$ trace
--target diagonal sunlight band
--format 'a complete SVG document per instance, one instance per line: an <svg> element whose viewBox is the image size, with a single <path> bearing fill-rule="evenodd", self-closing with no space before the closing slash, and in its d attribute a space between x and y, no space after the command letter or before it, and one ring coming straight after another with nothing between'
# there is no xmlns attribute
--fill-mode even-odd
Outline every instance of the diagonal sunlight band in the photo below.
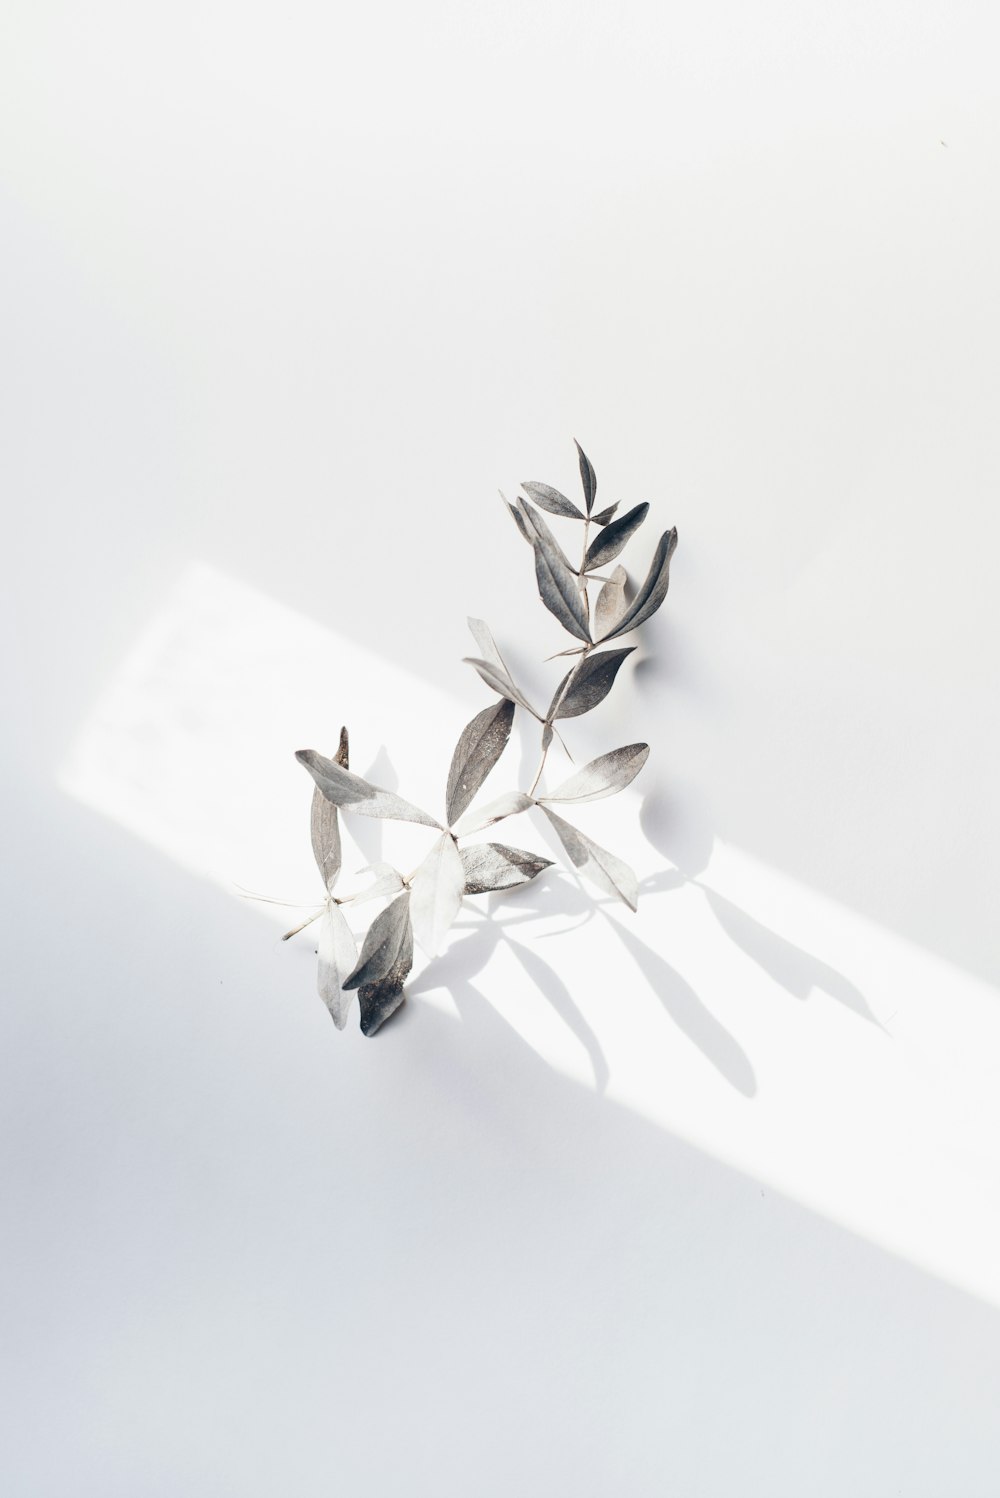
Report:
<svg viewBox="0 0 1000 1498"><path fill-rule="evenodd" d="M614 818L613 836L640 876L639 915L585 891L564 864L548 872L544 900L532 889L467 902L449 950L414 976L410 1002L437 1004L458 1016L451 994L480 994L555 1069L883 1247L1000 1306L1000 1258L995 1243L1000 1211L1000 1104L991 1073L1000 1045L1000 996L995 989L715 838L703 868L677 870L655 848L655 758L629 792L630 816ZM469 676L466 692L447 693L203 563L189 566L95 705L57 778L64 791L123 826L188 871L240 897L248 890L308 910L322 896L307 840L311 783L292 757L307 744L332 753L342 721L350 726L356 766L372 780L432 808L443 802L440 767L485 690ZM353 872L381 860L385 838L401 860L423 853L428 829L349 818L344 868ZM560 857L541 816L519 816L517 842ZM601 802L587 808L586 829L600 839L611 812ZM270 920L293 925L296 911L263 902L253 907ZM302 968L290 963L283 1001L302 981ZM300 1002L320 1003L307 985Z"/></svg>

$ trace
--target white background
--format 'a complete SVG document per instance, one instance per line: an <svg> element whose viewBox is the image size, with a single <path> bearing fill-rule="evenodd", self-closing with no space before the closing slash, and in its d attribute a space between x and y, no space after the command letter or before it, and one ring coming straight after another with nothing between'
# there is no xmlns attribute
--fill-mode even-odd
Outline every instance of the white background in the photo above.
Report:
<svg viewBox="0 0 1000 1498"><path fill-rule="evenodd" d="M1000 207L995 13L983 5L67 5L9 0L0 20L0 215L5 609L3 1139L3 1492L17 1498L269 1498L273 1494L788 1495L995 1495L1000 1465L1000 995L997 990L997 539ZM655 751L635 790L578 820L636 866L645 891L637 919L562 877L462 923L448 955L415 976L408 1006L374 1041L335 1032L313 991L312 946L276 940L295 913L240 898L236 884L292 901L315 898L306 831L310 787L290 752L352 728L353 760L414 799L438 796L459 728L488 699L466 666L466 614L486 617L540 698L560 632L537 601L527 553L495 495L536 477L575 493L574 435L596 463L600 498L652 504L635 571L669 523L681 532L670 595L607 707L566 734L579 758L642 737ZM498 792L532 761L528 743L495 773ZM544 847L544 830L528 823L509 839ZM378 850L363 830L354 868Z"/></svg>

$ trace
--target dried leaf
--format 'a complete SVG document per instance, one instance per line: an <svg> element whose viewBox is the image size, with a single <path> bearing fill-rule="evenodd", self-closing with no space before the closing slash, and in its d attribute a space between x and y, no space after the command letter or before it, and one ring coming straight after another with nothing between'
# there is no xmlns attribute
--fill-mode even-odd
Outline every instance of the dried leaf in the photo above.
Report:
<svg viewBox="0 0 1000 1498"><path fill-rule="evenodd" d="M472 895L507 889L529 882L545 869L552 866L552 861L525 850L493 842L473 845L460 851L465 873L465 894Z"/></svg>
<svg viewBox="0 0 1000 1498"><path fill-rule="evenodd" d="M597 490L597 483L596 474L592 465L578 442L574 439L579 457L579 464L587 514L591 514Z"/></svg>
<svg viewBox="0 0 1000 1498"><path fill-rule="evenodd" d="M359 960L343 983L343 987L348 990L358 989L363 985L376 983L390 972L396 963L404 944L407 933L411 931L409 910L410 892L405 890L375 917L364 939Z"/></svg>
<svg viewBox="0 0 1000 1498"><path fill-rule="evenodd" d="M618 508L619 502L616 502L598 514L591 517L593 523L603 526L609 524Z"/></svg>
<svg viewBox="0 0 1000 1498"><path fill-rule="evenodd" d="M610 796L625 788L636 777L648 758L649 746L644 743L636 743L609 752L588 763L551 792L538 798L539 804L554 802L586 802Z"/></svg>
<svg viewBox="0 0 1000 1498"><path fill-rule="evenodd" d="M370 885L351 897L351 903L356 905L378 898L397 893L404 888L402 876L398 869L387 863L382 862L367 866L357 871L359 874L372 873L376 876Z"/></svg>
<svg viewBox="0 0 1000 1498"><path fill-rule="evenodd" d="M601 639L611 639L644 623L661 605L668 590L670 560L677 545L677 532L675 527L661 536L648 575L620 622Z"/></svg>
<svg viewBox="0 0 1000 1498"><path fill-rule="evenodd" d="M624 614L627 606L625 591L627 580L627 573L621 565L615 567L607 581L603 584L596 601L594 621L595 634L600 638L604 638Z"/></svg>
<svg viewBox="0 0 1000 1498"><path fill-rule="evenodd" d="M504 498L504 503L510 512L515 522L522 537L530 544L532 543L532 536L528 529L525 521L518 509Z"/></svg>
<svg viewBox="0 0 1000 1498"><path fill-rule="evenodd" d="M564 678L554 697L547 718L559 719L581 715L599 705L609 693L619 669L629 653L636 648L635 646L590 655ZM565 695L559 699L565 687Z"/></svg>
<svg viewBox="0 0 1000 1498"><path fill-rule="evenodd" d="M589 547L587 554L585 570L589 571L603 566L618 556L631 537L643 522L649 510L649 503L642 503L608 525Z"/></svg>
<svg viewBox="0 0 1000 1498"><path fill-rule="evenodd" d="M452 836L446 832L434 845L410 880L410 914L415 938L428 957L435 956L458 914L465 887L465 872L463 862Z"/></svg>
<svg viewBox="0 0 1000 1498"><path fill-rule="evenodd" d="M343 985L347 989L358 988L361 1017L361 1029L366 1036L371 1036L404 1000L403 985L413 963L413 937L409 910L410 894L405 891L376 917L365 938L359 963Z"/></svg>
<svg viewBox="0 0 1000 1498"><path fill-rule="evenodd" d="M450 825L465 811L500 758L509 740L514 716L514 702L504 697L500 702L490 705L475 716L462 732L452 759L446 791L447 820Z"/></svg>
<svg viewBox="0 0 1000 1498"><path fill-rule="evenodd" d="M314 750L296 751L296 757L310 773L321 792L334 804L361 815L413 822L424 825L440 828L440 823L410 803L393 793L375 786Z"/></svg>
<svg viewBox="0 0 1000 1498"><path fill-rule="evenodd" d="M548 808L542 807L574 866L600 888L622 899L634 912L637 908L638 884L635 874L624 862L591 840Z"/></svg>
<svg viewBox="0 0 1000 1498"><path fill-rule="evenodd" d="M537 482L523 482L521 486L534 502L541 508L558 516L582 520L586 519L578 507L556 489L546 484Z"/></svg>
<svg viewBox="0 0 1000 1498"><path fill-rule="evenodd" d="M342 847L337 808L322 794L317 785L314 789L311 806L311 840L315 859L328 893L333 890L342 865ZM342 726L338 748L333 761L343 768L347 768L349 753L347 728Z"/></svg>
<svg viewBox="0 0 1000 1498"><path fill-rule="evenodd" d="M536 580L541 599L549 610L569 633L585 641L590 641L588 610L578 586L576 575L549 553L540 541L535 541L535 562Z"/></svg>
<svg viewBox="0 0 1000 1498"><path fill-rule="evenodd" d="M343 990L343 981L353 969L357 961L357 949L355 940L339 906L331 901L320 920L318 934L318 992L329 1010L337 1029L344 1029L352 999L351 995Z"/></svg>
<svg viewBox="0 0 1000 1498"><path fill-rule="evenodd" d="M479 808L474 808L466 813L454 826L453 831L456 836L464 836L483 829L499 821L528 809L533 803L532 797L520 792L510 792Z"/></svg>
<svg viewBox="0 0 1000 1498"><path fill-rule="evenodd" d="M509 676L510 674L497 646L489 626L482 620L469 617L467 623L477 646L480 657ZM527 537L529 544L532 538Z"/></svg>
<svg viewBox="0 0 1000 1498"><path fill-rule="evenodd" d="M498 668L488 661L475 658L463 658L463 662L472 665L484 681L502 697L523 707L536 719L539 715L515 685L504 668Z"/></svg>
<svg viewBox="0 0 1000 1498"><path fill-rule="evenodd" d="M543 542L547 550L559 559L567 571L574 573L573 568L550 528L540 514L524 500L518 499L518 508L526 524L532 544L538 541Z"/></svg>

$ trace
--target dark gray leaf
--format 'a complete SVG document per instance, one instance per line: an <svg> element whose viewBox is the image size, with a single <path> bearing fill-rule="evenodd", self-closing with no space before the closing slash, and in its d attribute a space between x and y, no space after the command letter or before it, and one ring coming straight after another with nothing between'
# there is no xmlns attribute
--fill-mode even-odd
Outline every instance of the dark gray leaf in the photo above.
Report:
<svg viewBox="0 0 1000 1498"><path fill-rule="evenodd" d="M597 489L596 474L592 465L578 442L574 439L577 448L586 509L588 516L592 511Z"/></svg>
<svg viewBox="0 0 1000 1498"><path fill-rule="evenodd" d="M433 846L410 880L411 895L410 914L415 938L428 957L435 956L459 912L465 885L464 867L453 837L446 832Z"/></svg>
<svg viewBox="0 0 1000 1498"><path fill-rule="evenodd" d="M616 502L598 514L591 517L593 522L598 525L605 526L610 522L618 508L618 502Z"/></svg>
<svg viewBox="0 0 1000 1498"><path fill-rule="evenodd" d="M590 636L588 612L575 575L556 558L547 552L542 542L536 540L534 549L536 578L540 597L550 611L568 632L578 638L589 642Z"/></svg>
<svg viewBox="0 0 1000 1498"><path fill-rule="evenodd" d="M351 1002L351 995L343 990L343 981L357 963L357 948L354 938L339 906L331 901L320 920L318 936L318 992L329 1010L337 1029L344 1029Z"/></svg>
<svg viewBox="0 0 1000 1498"><path fill-rule="evenodd" d="M568 674L558 688L547 716L556 719L578 716L593 709L606 697L625 658L635 646L591 654ZM565 694L559 699L565 687Z"/></svg>
<svg viewBox="0 0 1000 1498"><path fill-rule="evenodd" d="M518 499L517 504L521 515L525 523L532 544L538 541L543 542L548 552L558 557L567 571L573 573L574 569L542 515L524 500Z"/></svg>
<svg viewBox="0 0 1000 1498"><path fill-rule="evenodd" d="M539 715L515 685L504 668L495 666L492 662L475 658L463 658L463 663L471 664L486 683L502 697L523 707L534 717L539 718Z"/></svg>
<svg viewBox="0 0 1000 1498"><path fill-rule="evenodd" d="M644 502L609 524L590 546L587 553L586 570L593 570L603 566L618 556L628 541L645 519L649 509L649 504Z"/></svg>
<svg viewBox="0 0 1000 1498"><path fill-rule="evenodd" d="M501 820L524 811L534 804L531 797L522 792L510 792L481 807L470 810L455 824L453 831L458 836L464 836L484 829Z"/></svg>
<svg viewBox="0 0 1000 1498"><path fill-rule="evenodd" d="M410 900L409 891L404 891L376 916L365 936L359 960L342 985L347 990L359 989L362 985L376 983L392 971L411 931L409 906Z"/></svg>
<svg viewBox="0 0 1000 1498"><path fill-rule="evenodd" d="M322 793L336 805L365 816L414 822L424 825L440 828L440 823L410 803L390 792L375 786L314 750L296 751L296 757L309 772Z"/></svg>
<svg viewBox="0 0 1000 1498"><path fill-rule="evenodd" d="M594 631L598 638L604 638L624 614L627 606L625 591L627 580L625 568L619 565L614 568L610 576L601 588L596 602L594 620Z"/></svg>
<svg viewBox="0 0 1000 1498"><path fill-rule="evenodd" d="M379 1028L401 1005L405 999L404 984L413 963L413 936L411 924L407 915L400 943L391 966L377 979L359 985L360 1023L362 1032L367 1036L373 1035Z"/></svg>
<svg viewBox="0 0 1000 1498"><path fill-rule="evenodd" d="M634 912L637 908L638 882L634 873L628 865L587 837L548 808L542 807L574 866L601 889L622 899Z"/></svg>
<svg viewBox="0 0 1000 1498"><path fill-rule="evenodd" d="M311 808L311 840L315 859L328 893L333 890L342 865L342 847L337 808L316 786L313 793ZM349 750L347 728L341 727L339 744L333 761L344 769L348 767Z"/></svg>
<svg viewBox="0 0 1000 1498"><path fill-rule="evenodd" d="M521 486L534 502L543 509L558 516L583 520L585 517L578 507L556 489L546 484L537 482L524 482Z"/></svg>
<svg viewBox="0 0 1000 1498"><path fill-rule="evenodd" d="M661 537L647 577L619 623L602 638L611 639L641 625L660 607L668 590L670 560L677 545L677 528L672 528Z"/></svg>
<svg viewBox="0 0 1000 1498"><path fill-rule="evenodd" d="M476 715L462 732L452 759L446 791L447 822L450 826L467 808L502 754L509 740L514 716L514 702L508 698L503 698Z"/></svg>
<svg viewBox="0 0 1000 1498"><path fill-rule="evenodd" d="M649 746L644 743L637 743L614 750L589 762L550 793L538 798L539 804L551 802L585 802L603 798L621 791L636 777L648 758Z"/></svg>
<svg viewBox="0 0 1000 1498"><path fill-rule="evenodd" d="M511 888L529 882L546 868L552 866L552 861L527 851L496 843L486 843L471 846L460 851L465 873L465 894L470 895Z"/></svg>

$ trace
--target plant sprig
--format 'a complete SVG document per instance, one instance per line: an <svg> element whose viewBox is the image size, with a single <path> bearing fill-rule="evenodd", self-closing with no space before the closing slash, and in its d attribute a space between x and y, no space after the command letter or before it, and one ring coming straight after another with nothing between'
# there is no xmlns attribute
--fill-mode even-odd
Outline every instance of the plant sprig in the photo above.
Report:
<svg viewBox="0 0 1000 1498"><path fill-rule="evenodd" d="M446 785L444 822L350 771L347 728L332 759L310 749L295 754L314 780L311 820L312 849L326 890L323 906L285 939L319 920L318 989L338 1028L345 1026L355 990L358 994L361 1030L369 1036L401 1005L417 942L429 958L439 952L464 898L513 888L537 878L553 861L533 852L494 841L459 843L535 806L545 814L572 865L600 888L636 910L638 888L635 874L620 858L599 846L554 809L607 797L627 787L643 767L650 749L644 742L626 745L591 760L553 790L538 794L558 722L590 712L606 698L633 646L597 649L642 626L662 604L668 590L670 562L678 541L675 527L661 535L644 580L630 598L626 569L618 563L608 576L598 570L617 559L645 521L650 506L643 502L617 518L618 503L594 514L598 477L578 442L583 508L549 485L531 480L520 485L526 496L507 506L523 539L531 546L540 599L576 643L556 655L574 657L543 713L534 707L516 683L485 621L468 619L479 655L465 658L496 697L465 726L453 754ZM336 893L343 864L339 817L340 813L416 823L437 833L424 859L406 876L390 865L375 866L373 883L350 896ZM507 747L517 709L540 724L540 759L531 785L479 805L476 798ZM583 525L580 561L572 564L541 512ZM374 898L385 900L359 946L341 907ZM588 589L599 582L600 589L592 609Z"/></svg>

